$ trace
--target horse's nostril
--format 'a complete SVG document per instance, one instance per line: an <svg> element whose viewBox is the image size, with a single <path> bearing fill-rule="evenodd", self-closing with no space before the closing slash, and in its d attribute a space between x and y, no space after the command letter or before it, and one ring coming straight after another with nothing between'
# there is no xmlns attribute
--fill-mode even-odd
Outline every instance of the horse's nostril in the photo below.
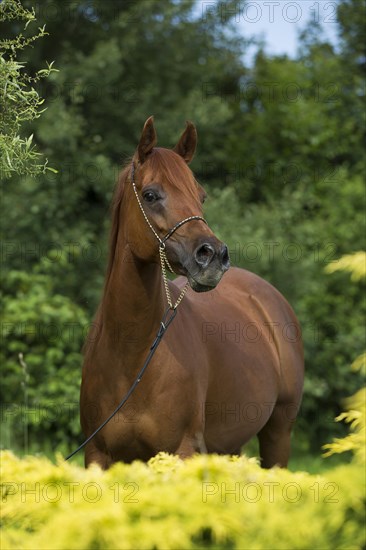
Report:
<svg viewBox="0 0 366 550"><path fill-rule="evenodd" d="M201 267L205 267L208 266L215 254L215 250L214 249L210 244L206 243L197 248L197 249L195 253L195 257L196 261Z"/></svg>
<svg viewBox="0 0 366 550"><path fill-rule="evenodd" d="M229 267L230 263L229 253L228 251L228 247L224 244L221 250L221 255L220 253L222 264L225 267Z"/></svg>

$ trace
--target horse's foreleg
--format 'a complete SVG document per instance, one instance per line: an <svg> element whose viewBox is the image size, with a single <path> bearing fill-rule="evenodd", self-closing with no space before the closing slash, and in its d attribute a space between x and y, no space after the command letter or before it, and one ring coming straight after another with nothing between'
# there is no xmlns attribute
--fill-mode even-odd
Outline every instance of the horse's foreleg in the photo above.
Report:
<svg viewBox="0 0 366 550"><path fill-rule="evenodd" d="M184 459L189 457L198 452L201 453L206 453L207 451L204 441L202 432L197 432L193 435L188 434L184 435L178 448L175 453L181 458Z"/></svg>
<svg viewBox="0 0 366 550"><path fill-rule="evenodd" d="M94 463L98 465L104 470L108 469L112 463L110 457L106 454L101 451L95 446L93 442L87 444L85 451L85 467L87 467Z"/></svg>
<svg viewBox="0 0 366 550"><path fill-rule="evenodd" d="M287 467L290 454L291 432L295 420L293 415L294 407L287 403L286 405L276 405L267 423L258 434L261 463L262 468L270 468L276 466Z"/></svg>

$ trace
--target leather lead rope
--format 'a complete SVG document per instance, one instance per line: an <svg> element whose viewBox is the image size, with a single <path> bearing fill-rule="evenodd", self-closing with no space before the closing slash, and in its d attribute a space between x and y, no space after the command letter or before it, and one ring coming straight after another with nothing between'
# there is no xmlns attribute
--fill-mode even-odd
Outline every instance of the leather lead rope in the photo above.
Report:
<svg viewBox="0 0 366 550"><path fill-rule="evenodd" d="M149 353L145 361L143 366L137 375L132 385L128 391L113 412L109 416L80 446L65 458L65 461L69 460L91 441L97 434L117 413L125 404L134 391L141 380L151 360L163 337L167 329L177 314L177 310L169 307L166 311L163 317L159 328L153 343L150 348Z"/></svg>

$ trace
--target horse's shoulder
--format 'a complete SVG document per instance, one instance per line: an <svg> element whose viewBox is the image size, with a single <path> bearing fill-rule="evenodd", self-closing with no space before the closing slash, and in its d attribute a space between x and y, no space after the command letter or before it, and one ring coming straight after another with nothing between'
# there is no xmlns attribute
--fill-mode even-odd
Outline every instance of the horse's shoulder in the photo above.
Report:
<svg viewBox="0 0 366 550"><path fill-rule="evenodd" d="M231 286L244 291L249 294L258 295L269 293L270 294L280 294L276 288L267 281L258 275L248 270L236 267L232 267L224 276L219 285L225 286Z"/></svg>
<svg viewBox="0 0 366 550"><path fill-rule="evenodd" d="M192 303L206 304L211 307L214 302L217 305L220 301L224 307L228 303L246 307L245 304L251 304L257 309L268 312L270 316L278 316L279 314L285 318L292 318L294 314L292 309L285 297L270 283L258 275L248 270L236 267L231 267L214 290L206 293L190 293L189 298ZM186 284L186 277L179 277L172 283L180 289Z"/></svg>
<svg viewBox="0 0 366 550"><path fill-rule="evenodd" d="M277 316L281 312L284 317L289 318L294 317L294 313L286 298L270 283L261 277L252 272L241 268L233 267L225 274L217 289L222 295L235 294L240 301L240 295L259 305L263 309Z"/></svg>

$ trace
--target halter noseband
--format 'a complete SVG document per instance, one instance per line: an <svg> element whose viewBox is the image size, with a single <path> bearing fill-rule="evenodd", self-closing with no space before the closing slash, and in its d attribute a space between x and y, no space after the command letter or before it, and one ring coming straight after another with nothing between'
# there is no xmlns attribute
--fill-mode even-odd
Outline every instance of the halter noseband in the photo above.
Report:
<svg viewBox="0 0 366 550"><path fill-rule="evenodd" d="M174 311L183 298L189 286L189 282L186 283L174 305L172 303L166 272L166 265L173 274L174 272L167 258L165 248L166 241L181 227L187 222L197 220L202 221L208 226L207 222L203 217L196 215L187 217L174 225L163 238L160 237L150 221L143 207L136 188L135 180L135 167L132 161L131 172L131 180L134 192L138 203L145 220L155 236L159 243L159 253L162 271L164 285L168 303L171 310L172 308Z"/></svg>

